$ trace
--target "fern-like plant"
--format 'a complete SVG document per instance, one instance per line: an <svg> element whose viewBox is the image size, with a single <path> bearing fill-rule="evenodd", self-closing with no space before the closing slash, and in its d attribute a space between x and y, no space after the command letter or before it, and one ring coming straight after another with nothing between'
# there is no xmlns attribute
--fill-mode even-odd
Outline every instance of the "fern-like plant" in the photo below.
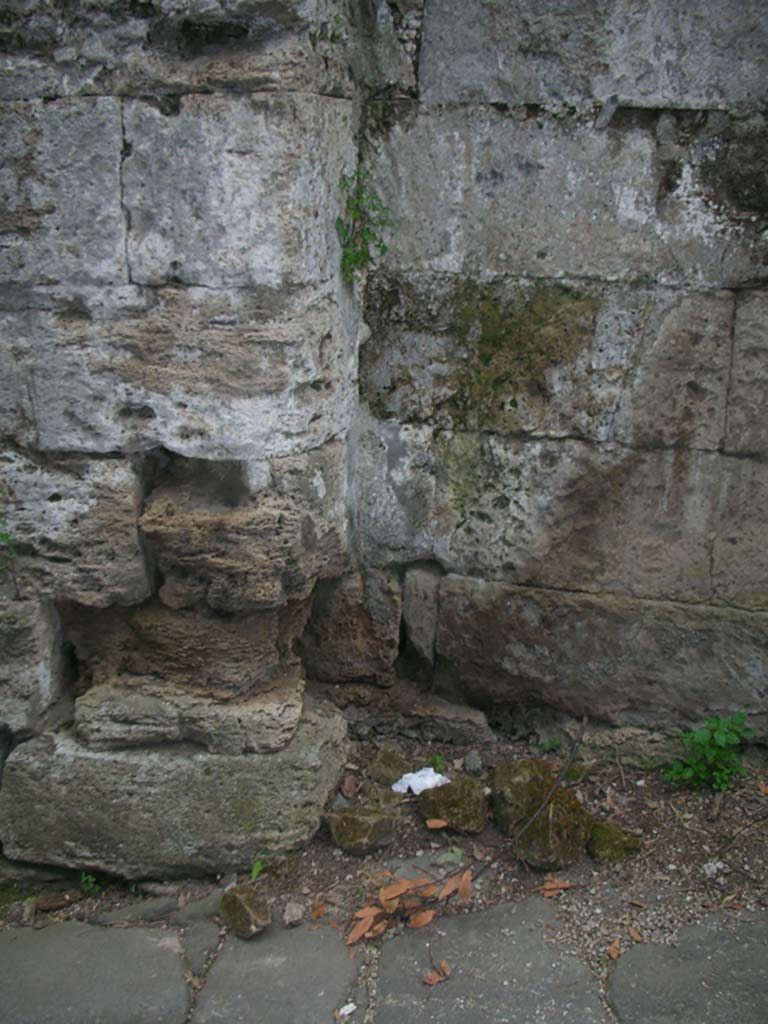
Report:
<svg viewBox="0 0 768 1024"><path fill-rule="evenodd" d="M369 173L359 168L354 174L341 176L340 188L345 197L345 216L337 218L335 224L342 250L341 261L342 278L348 283L353 283L357 273L367 268L373 261L375 252L382 256L388 249L383 240L382 232L393 224L388 209L374 190L369 186Z"/></svg>

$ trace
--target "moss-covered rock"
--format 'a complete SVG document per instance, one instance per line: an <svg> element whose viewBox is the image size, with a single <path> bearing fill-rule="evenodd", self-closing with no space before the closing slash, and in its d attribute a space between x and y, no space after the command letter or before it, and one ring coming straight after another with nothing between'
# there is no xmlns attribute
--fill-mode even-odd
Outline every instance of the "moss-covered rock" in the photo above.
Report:
<svg viewBox="0 0 768 1024"><path fill-rule="evenodd" d="M241 939L251 939L271 924L271 909L266 899L252 883L245 883L226 890L222 898L221 913L227 926Z"/></svg>
<svg viewBox="0 0 768 1024"><path fill-rule="evenodd" d="M474 778L462 777L448 784L423 792L419 797L419 808L425 819L443 819L453 828L459 831L469 833L479 833L485 828L487 815L487 806L482 783Z"/></svg>
<svg viewBox="0 0 768 1024"><path fill-rule="evenodd" d="M368 772L372 779L384 786L392 786L402 775L411 770L411 766L405 757L391 747L382 747L378 751L369 767Z"/></svg>
<svg viewBox="0 0 768 1024"><path fill-rule="evenodd" d="M333 843L346 852L358 856L363 856L374 850L387 846L394 841L396 826L399 816L395 809L375 806L348 807L342 810L328 813L326 819Z"/></svg>
<svg viewBox="0 0 768 1024"><path fill-rule="evenodd" d="M614 823L610 822L600 822L594 824L589 840L588 849L591 856L600 863L613 864L621 861L637 852L642 845L639 839L627 833Z"/></svg>
<svg viewBox="0 0 768 1024"><path fill-rule="evenodd" d="M589 816L569 790L558 787L547 806L519 840L517 848L520 855L530 866L546 870L560 869L574 862L584 853L593 825ZM500 830L512 838L539 808L555 782L555 776L547 763L539 759L526 759L498 765L490 779L492 807Z"/></svg>

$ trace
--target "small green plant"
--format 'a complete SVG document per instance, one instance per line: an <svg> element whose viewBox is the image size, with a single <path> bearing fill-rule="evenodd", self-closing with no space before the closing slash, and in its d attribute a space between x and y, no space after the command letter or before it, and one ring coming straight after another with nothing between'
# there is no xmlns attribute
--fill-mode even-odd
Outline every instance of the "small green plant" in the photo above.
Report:
<svg viewBox="0 0 768 1024"><path fill-rule="evenodd" d="M345 217L337 217L335 224L342 250L341 271L343 279L348 283L353 283L357 272L366 269L373 261L375 251L382 255L388 251L381 233L393 224L388 208L384 206L379 196L368 184L369 176L367 171L359 169L354 174L341 176L340 188L345 197Z"/></svg>
<svg viewBox="0 0 768 1024"><path fill-rule="evenodd" d="M549 737L539 743L539 748L542 753L551 753L559 749L561 742L558 737Z"/></svg>
<svg viewBox="0 0 768 1024"><path fill-rule="evenodd" d="M433 768L434 772L441 774L445 772L446 768L443 758L438 754L433 754L427 761L427 765Z"/></svg>
<svg viewBox="0 0 768 1024"><path fill-rule="evenodd" d="M93 897L97 896L100 892L103 886L94 875L83 871L80 876L80 889L86 896Z"/></svg>
<svg viewBox="0 0 768 1024"><path fill-rule="evenodd" d="M754 734L753 730L745 726L746 714L740 713L731 716L707 718L705 725L699 729L680 732L680 738L687 752L683 758L665 770L664 779L676 785L709 786L717 790L727 790L735 779L746 774L737 750L741 743L752 738Z"/></svg>
<svg viewBox="0 0 768 1024"><path fill-rule="evenodd" d="M255 881L263 871L265 866L262 860L255 860L252 866L250 873L250 877L251 881Z"/></svg>

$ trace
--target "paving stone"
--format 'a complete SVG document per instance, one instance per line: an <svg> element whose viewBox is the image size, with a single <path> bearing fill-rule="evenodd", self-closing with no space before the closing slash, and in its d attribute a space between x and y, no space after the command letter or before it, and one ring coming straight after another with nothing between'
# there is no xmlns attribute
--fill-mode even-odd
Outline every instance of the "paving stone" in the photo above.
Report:
<svg viewBox="0 0 768 1024"><path fill-rule="evenodd" d="M185 929L182 937L185 959L190 970L197 976L203 975L210 959L215 953L220 940L219 926L214 921L199 920L193 922Z"/></svg>
<svg viewBox="0 0 768 1024"><path fill-rule="evenodd" d="M318 1023L331 1022L333 1010L344 1006L357 972L357 963L348 957L345 947L335 930L323 926L313 932L308 929L273 929L247 943L229 939L211 969L192 1016L192 1024L250 1024L257 1019L259 1024Z"/></svg>
<svg viewBox="0 0 768 1024"><path fill-rule="evenodd" d="M624 1024L763 1024L768 1006L768 913L746 915L732 928L727 919L715 916L707 919L704 924L683 929L677 947L647 944L637 945L620 958L608 982L608 1000Z"/></svg>
<svg viewBox="0 0 768 1024"><path fill-rule="evenodd" d="M105 933L103 929L76 923L65 923L41 929L10 929L0 933L0 1020L6 1024L182 1024L187 1014L187 990L184 982L180 943L174 934L162 931L127 929Z"/></svg>
<svg viewBox="0 0 768 1024"><path fill-rule="evenodd" d="M384 946L380 968L378 1009L375 1018L376 1024L397 1024L418 1020L420 1024L469 1024L478 1020L486 1024L545 1024L556 1021L566 1024L609 1024L611 1017L600 1000L598 985L584 965L545 942L546 928L554 922L555 910L541 900L533 899L521 904L502 906L484 914L462 915L442 920L436 934L434 927L408 933ZM453 971L449 981L429 989L420 979L431 969L429 947L436 963L446 960Z"/></svg>
<svg viewBox="0 0 768 1024"><path fill-rule="evenodd" d="M118 925L155 922L166 918L177 909L177 897L160 896L151 898L100 914L94 919L94 923L101 925Z"/></svg>

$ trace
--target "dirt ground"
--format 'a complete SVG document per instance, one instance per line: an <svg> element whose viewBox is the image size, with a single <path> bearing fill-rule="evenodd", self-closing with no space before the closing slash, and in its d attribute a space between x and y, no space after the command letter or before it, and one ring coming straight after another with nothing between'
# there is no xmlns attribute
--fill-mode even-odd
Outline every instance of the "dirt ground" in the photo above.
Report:
<svg viewBox="0 0 768 1024"><path fill-rule="evenodd" d="M598 820L611 820L642 840L639 852L615 866L599 865L586 854L576 863L556 873L556 880L569 883L569 888L546 887L547 874L533 871L516 857L509 840L501 835L491 820L482 834L467 837L448 830L427 830L413 797L402 803L395 843L366 857L353 857L333 846L325 826L305 849L267 865L258 884L269 894L278 926L287 902L302 904L307 927L333 927L346 934L353 916L391 877L382 873L416 857L420 865L399 874L430 875L438 882L472 869L472 897L461 907L454 898L437 904L438 915L478 911L504 901L519 901L538 891L558 902L558 924L552 938L583 960L600 977L610 961L637 941L674 943L678 930L711 912L768 909L768 771L750 765L747 776L719 799L710 791L684 791L664 782L661 770L645 771L625 767L618 761L593 767L586 777L571 787L585 808ZM35 899L81 886L79 874L67 880L0 888L0 924L41 926L65 918L89 920L102 913L160 895L174 895L182 905L236 880L232 877L132 884L96 879L99 890L57 910L35 910ZM438 754L452 779L461 776L468 748L394 738L380 743L397 749L415 769ZM347 769L346 793L358 787L350 802L365 803L378 793L367 772L380 744L367 741L354 744ZM481 751L484 773L500 762L526 756L545 756L556 770L563 761L521 741L500 744ZM406 921L394 921L381 941L403 929Z"/></svg>

